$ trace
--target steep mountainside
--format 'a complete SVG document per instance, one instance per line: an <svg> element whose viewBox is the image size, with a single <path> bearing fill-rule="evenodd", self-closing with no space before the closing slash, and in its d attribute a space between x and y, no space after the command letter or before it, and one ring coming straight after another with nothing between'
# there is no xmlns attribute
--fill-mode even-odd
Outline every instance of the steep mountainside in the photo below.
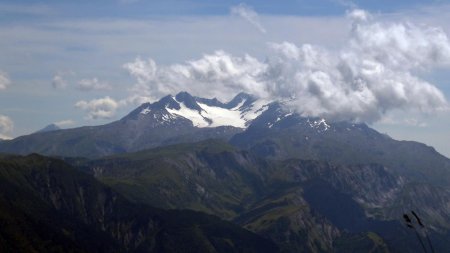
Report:
<svg viewBox="0 0 450 253"><path fill-rule="evenodd" d="M413 180L447 187L450 183L450 160L436 152L433 148L417 142L397 141L370 128L366 125L347 122L332 122L324 119L303 117L296 113L287 111L277 102L271 102L255 98L243 92L226 104L217 100L194 97L184 91L174 96L167 96L154 103L145 103L120 120L101 126L75 128L34 134L0 142L0 152L21 154L38 153L46 155L97 158L102 156L136 151L179 143L194 142L214 138L228 140L234 145L242 149L251 151L261 156L280 160L294 158L327 161L343 165L375 163L385 165L398 174Z"/></svg>
<svg viewBox="0 0 450 253"><path fill-rule="evenodd" d="M55 131L62 129L55 124L50 124L45 127L35 132L37 133L41 133Z"/></svg>
<svg viewBox="0 0 450 253"><path fill-rule="evenodd" d="M388 167L398 174L406 177L415 181L429 182L446 187L450 186L450 160L437 152L433 148L420 143L409 141L397 141L370 128L365 124L358 124L347 122L331 122L318 118L309 118L286 112L277 104L273 102L265 112L252 122L248 128L243 132L235 135L230 142L234 145L243 149L249 150L261 156L280 160L292 158L307 159L326 161L344 165L377 163Z"/></svg>
<svg viewBox="0 0 450 253"><path fill-rule="evenodd" d="M60 160L46 158L38 155L31 155L26 157L4 156L0 158L0 252L225 252L277 252L276 246L271 242L228 222L224 222L213 216L191 211L167 211L140 204L131 203L115 192L88 175L73 169Z"/></svg>
<svg viewBox="0 0 450 253"><path fill-rule="evenodd" d="M230 220L277 242L284 252L357 251L367 251L372 248L377 252L415 252L419 245L413 233L401 223L402 213L416 210L429 225L434 227L433 238L441 248L450 247L446 242L450 225L449 207L450 193L447 188L438 187L428 183L418 183L396 173L388 167L376 164L356 165L335 165L325 162L292 159L284 161L267 161L246 151L239 151L224 142L216 141L206 141L201 143L178 145L121 155L90 161L70 160L78 167L93 174L102 181L108 184L134 202L145 203L167 208L190 209L199 210L218 215ZM428 189L417 194L417 189Z"/></svg>

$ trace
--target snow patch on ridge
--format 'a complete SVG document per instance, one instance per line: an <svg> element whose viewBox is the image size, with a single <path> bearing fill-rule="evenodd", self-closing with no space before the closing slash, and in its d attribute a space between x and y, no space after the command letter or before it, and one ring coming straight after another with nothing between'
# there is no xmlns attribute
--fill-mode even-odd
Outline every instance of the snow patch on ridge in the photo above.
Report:
<svg viewBox="0 0 450 253"><path fill-rule="evenodd" d="M229 104L219 102L210 104L208 99L204 99L191 97L180 97L178 100L176 96L168 96L152 104L142 106L137 113L143 117L153 119L151 124L162 125L171 124L181 118L191 121L193 126L198 128L228 126L246 129L253 120L269 109L269 106L272 101L261 99L255 100L252 98L243 97L238 101L234 100L227 103Z"/></svg>
<svg viewBox="0 0 450 253"><path fill-rule="evenodd" d="M265 111L268 109L268 105L269 105L271 101L260 99L251 104L251 106L243 110L241 114L242 119L248 124L249 122L253 120L259 116Z"/></svg>
<svg viewBox="0 0 450 253"><path fill-rule="evenodd" d="M191 120L194 126L197 127L207 127L210 125L208 121L196 110L191 109L186 106L182 101L180 104L179 102L180 108L179 110L173 109L166 107L165 109L171 114L180 116L185 118Z"/></svg>
<svg viewBox="0 0 450 253"><path fill-rule="evenodd" d="M145 115L151 112L151 109L148 107L144 109L139 113Z"/></svg>
<svg viewBox="0 0 450 253"><path fill-rule="evenodd" d="M207 127L230 126L241 128L245 128L246 121L241 118L241 113L238 109L243 105L239 105L231 109L222 108L220 107L210 106L201 103L197 103L202 109L201 115L212 120L212 123Z"/></svg>
<svg viewBox="0 0 450 253"><path fill-rule="evenodd" d="M324 132L328 130L331 126L327 123L325 119L321 118L323 119L311 121L310 120L309 118L307 121L309 123L310 127L318 130L318 132Z"/></svg>
<svg viewBox="0 0 450 253"><path fill-rule="evenodd" d="M240 103L230 110L239 110L244 104L247 100L245 99L243 99Z"/></svg>
<svg viewBox="0 0 450 253"><path fill-rule="evenodd" d="M200 110L192 109L186 106L184 102L180 102L174 97L172 98L180 105L180 109L173 109L166 106L165 108L169 114L183 117L192 121L193 125L200 128L208 127L231 126L240 128L244 128L254 119L268 109L268 105L271 101L263 100L258 100L247 106L243 105L248 101L244 99L238 104L231 109L210 105L196 101L197 105L202 109ZM148 113L145 109L140 113Z"/></svg>

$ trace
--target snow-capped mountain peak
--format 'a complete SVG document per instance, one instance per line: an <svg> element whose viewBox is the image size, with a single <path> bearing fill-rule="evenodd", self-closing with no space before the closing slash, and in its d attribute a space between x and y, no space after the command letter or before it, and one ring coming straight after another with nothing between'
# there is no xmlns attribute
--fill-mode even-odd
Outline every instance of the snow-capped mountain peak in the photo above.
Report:
<svg viewBox="0 0 450 253"><path fill-rule="evenodd" d="M199 127L208 127L231 126L241 128L245 128L251 121L262 113L269 101L259 100L252 97L244 93L240 93L233 99L227 103L223 103L216 99L217 98L211 99L195 98L186 93L179 94L173 98L179 103L180 109L165 108L170 114L179 116L191 120L194 126Z"/></svg>
<svg viewBox="0 0 450 253"><path fill-rule="evenodd" d="M246 128L252 121L266 110L271 101L256 98L246 93L240 93L227 103L224 103L215 98L211 99L206 98L194 97L186 92L180 92L175 96L169 95L154 103L147 103L142 105L126 117L134 119L143 118L151 118L161 125L166 125L177 120L183 119L191 121L194 127L202 128L209 127L230 126L240 128Z"/></svg>
<svg viewBox="0 0 450 253"><path fill-rule="evenodd" d="M298 125L302 125L318 134L324 134L331 131L336 131L336 123L319 117L304 117L282 105L290 101L273 101L265 99L257 98L245 93L240 93L228 102L222 102L215 98L207 98L195 97L186 92L180 92L174 96L168 95L153 103L145 103L123 119L143 120L141 124L151 127L164 127L171 126L184 127L189 126L199 128L211 128L227 126L243 129L247 129L251 125L254 127L261 127L274 130ZM347 123L346 128L351 127Z"/></svg>

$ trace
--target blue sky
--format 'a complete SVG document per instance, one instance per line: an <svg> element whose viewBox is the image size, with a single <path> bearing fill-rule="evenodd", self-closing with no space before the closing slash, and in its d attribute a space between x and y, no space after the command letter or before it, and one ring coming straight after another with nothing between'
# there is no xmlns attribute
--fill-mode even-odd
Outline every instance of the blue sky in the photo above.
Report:
<svg viewBox="0 0 450 253"><path fill-rule="evenodd" d="M155 0L151 1L147 0L107 0L89 1L85 0L73 1L63 1L51 0L43 1L21 0L11 1L5 0L1 2L2 22L16 22L20 20L25 21L48 19L89 18L148 18L160 16L201 15L228 15L230 6L237 5L244 1L184 0L169 0L161 1ZM251 6L262 15L294 15L311 16L340 15L350 7L355 6L373 12L396 12L408 9L416 8L433 5L445 4L446 1L440 0L423 1L417 0L399 0L395 1L379 0L350 1L344 0L301 0L261 1L254 0L243 2Z"/></svg>
<svg viewBox="0 0 450 253"><path fill-rule="evenodd" d="M0 125L0 136L13 137L31 133L50 123L57 122L64 127L104 124L120 118L137 106L139 102L128 100L136 91L137 78L124 68L124 64L134 62L137 58L146 59L150 58L160 65L179 64L221 50L236 56L250 55L262 61L269 57L268 43L279 43L287 41L300 47L306 43L323 47L331 52L345 46L351 24L346 16L352 9L359 8L369 12L381 22L409 22L441 28L444 33L450 34L449 1L378 1L308 0L286 1L186 1L168 0L164 1L128 0L106 1L5 1L0 2L0 74L8 79L6 87L0 90L0 115L8 118L10 122ZM450 138L447 133L450 129L450 114L445 111L421 113L401 109L393 110L370 124L377 129L398 139L417 140L433 146L450 157ZM447 65L429 70L418 70L413 73L438 88L448 100L450 96L450 70ZM89 110L95 105L81 106L80 101L92 101L109 97L113 102L103 100L108 111L103 117L92 117ZM256 23L232 13L231 8L243 4L256 14Z"/></svg>

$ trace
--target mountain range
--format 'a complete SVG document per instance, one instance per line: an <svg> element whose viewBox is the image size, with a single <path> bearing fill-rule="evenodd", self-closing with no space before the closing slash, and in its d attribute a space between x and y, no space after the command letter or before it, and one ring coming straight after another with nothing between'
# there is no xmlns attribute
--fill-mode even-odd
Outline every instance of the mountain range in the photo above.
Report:
<svg viewBox="0 0 450 253"><path fill-rule="evenodd" d="M154 103L145 103L121 119L106 125L84 127L54 131L39 132L26 136L22 136L8 142L3 143L0 147L0 152L27 154L35 152L46 155L97 157L113 154L135 151L160 146L178 143L198 141L213 138L229 139L235 134L243 131L244 127L264 110L264 102L255 100L249 95L241 93L228 103L224 104L215 99L208 99L196 98L185 92L181 92L175 96L167 96Z"/></svg>
<svg viewBox="0 0 450 253"><path fill-rule="evenodd" d="M417 212L425 223L429 235L437 252L450 248L450 160L429 146L416 142L395 140L361 123L303 116L286 108L285 102L259 99L249 94L241 93L228 102L197 97L183 91L175 96L169 95L156 102L143 104L121 119L105 125L43 131L0 142L0 152L16 154L3 156L0 169L5 181L15 191L22 192L23 203L14 202L10 191L5 190L2 196L5 201L2 220L12 220L20 229L12 225L0 233L0 241L10 237L19 238L25 246L66 249L85 241L87 246L81 250L106 250L78 234L82 230L92 231L92 238L101 238L124 251L135 252L143 249L147 252L158 252L159 247L166 247L161 252L191 252L188 248L197 243L204 248L203 252L235 252L264 252L256 245L266 245L267 252L414 252L421 247L414 231L407 227L402 220L403 213ZM26 227L49 219L53 215L69 216L68 221L58 220L43 228L59 238L57 244L45 243L50 239L39 236L36 227ZM161 226L144 233L140 228L149 226L149 217L156 217ZM76 187L65 189L69 175L63 173L73 173ZM165 230L166 221L170 223L165 239L160 239L155 231ZM116 206L105 216L105 197ZM242 233L250 238L245 245L239 243L236 235ZM37 210L44 215L38 217L26 210L28 204ZM124 218L122 229L112 230L122 220L116 217ZM52 167L52 177L47 176L49 163ZM419 228L419 238L425 236L425 230ZM49 186L49 182L61 182L56 187ZM15 210L25 215L14 216ZM118 204L113 199L121 199ZM192 227L198 228L194 234Z"/></svg>

